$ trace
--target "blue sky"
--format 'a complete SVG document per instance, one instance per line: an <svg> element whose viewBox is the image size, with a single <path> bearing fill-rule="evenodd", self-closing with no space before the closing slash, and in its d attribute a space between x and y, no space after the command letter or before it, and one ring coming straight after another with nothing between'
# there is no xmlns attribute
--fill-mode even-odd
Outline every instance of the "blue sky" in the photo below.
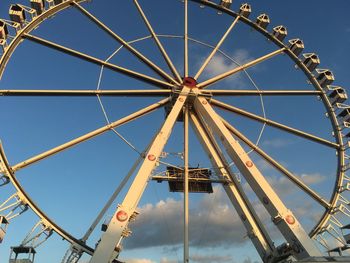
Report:
<svg viewBox="0 0 350 263"><path fill-rule="evenodd" d="M17 172L17 177L30 195L51 218L78 238L82 236L102 206L137 159L138 154L111 132ZM97 98L30 98L2 97L0 105L1 130L0 137L11 165L107 124ZM347 17L350 4L347 0L327 1L267 1L250 1L253 9L252 18L264 12L269 13L273 25L285 25L289 32L287 39L300 38L305 42L305 51L319 54L322 68L329 68L334 72L337 85L347 88L349 84L347 72L349 68L350 21ZM167 185L150 182L140 203L141 214L132 227L133 236L126 240L121 258L131 263L182 262L182 195L168 192ZM216 186L212 195L191 195L190 215L191 262L253 262L259 259L240 222L220 187ZM96 89L101 68L25 40L13 55L0 82L0 89ZM267 127L260 141L261 147L326 198L330 196L335 173L336 161L334 150ZM109 57L120 45L99 29L74 9L69 9L44 22L33 34L103 59ZM315 97L264 97L266 117L331 140L331 125L325 117L325 109ZM129 41L149 35L131 1L96 1L85 6L115 31ZM305 78L285 56L279 56L248 70L257 85L262 89L311 89ZM252 157L287 205L297 214L307 230L311 229L321 211L320 207L252 152ZM221 48L224 52L241 64L277 49L270 42L240 23L232 32ZM183 35L182 1L139 0L158 34ZM230 17L219 15L208 8L202 9L190 3L190 37L214 45L232 21ZM160 110L117 129L139 150L143 151L164 119L164 110ZM11 246L18 245L38 219L29 211L11 222L5 241L0 247L0 262L6 262ZM111 98L101 98L110 120L116 120L159 100L159 98ZM146 89L152 86L104 69L99 89ZM69 245L55 235L39 248L36 262L59 262ZM255 142L262 128L261 124L218 110L220 114ZM180 166L182 161L175 153L182 152L182 123L177 123L165 151L170 154L163 160ZM109 61L152 76L157 76L123 49ZM219 54L213 60L202 75L200 81L236 66L232 61ZM193 76L210 51L206 46L190 42L190 72ZM160 38L176 66L182 71L182 39ZM260 98L218 98L256 114L263 115ZM244 74L239 74L211 87L221 89L255 89ZM152 40L148 39L132 44L169 73ZM194 166L211 167L200 146L191 132L190 145L190 164ZM277 243L282 239L268 222L268 215L256 204L256 209L273 233ZM0 202L4 201L15 190L9 185L0 189ZM4 0L0 4L0 17L7 18L7 10L12 1ZM99 227L87 243L93 247L100 234ZM106 215L111 215L116 204L122 201L124 190ZM255 204L255 198L247 184L241 181ZM235 1L232 8L237 10L241 2ZM164 172L164 166L159 166L155 172Z"/></svg>

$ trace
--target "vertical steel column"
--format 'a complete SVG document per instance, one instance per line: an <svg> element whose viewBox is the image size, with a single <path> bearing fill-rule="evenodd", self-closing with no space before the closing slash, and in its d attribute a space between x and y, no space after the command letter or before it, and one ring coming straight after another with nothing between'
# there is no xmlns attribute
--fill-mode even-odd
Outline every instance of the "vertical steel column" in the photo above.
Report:
<svg viewBox="0 0 350 263"><path fill-rule="evenodd" d="M182 110L190 89L185 86L182 90L169 114L159 132L151 144L145 159L141 165L121 205L119 205L111 220L105 233L102 235L101 240L94 253L89 263L108 263L113 259L111 258L119 240L123 237L124 233L128 231L127 227L129 222L133 217L137 206L143 193L145 188L146 188L149 177L155 166L158 158L162 151L171 133L173 127L179 115Z"/></svg>
<svg viewBox="0 0 350 263"><path fill-rule="evenodd" d="M217 167L219 173L225 178L229 179L231 182L228 184L223 184L223 187L230 200L238 214L247 231L248 236L257 250L264 263L267 262L268 259L272 257L275 247L264 226L255 212L244 191L240 183L232 172L224 156L210 131L198 118L194 113L190 113L190 118L197 136L203 147L209 157L213 167Z"/></svg>
<svg viewBox="0 0 350 263"><path fill-rule="evenodd" d="M184 0L184 77L188 77L188 40L188 0Z"/></svg>
<svg viewBox="0 0 350 263"><path fill-rule="evenodd" d="M184 110L184 263L190 262L189 261L189 195L189 169L188 165L189 161L189 151L188 146L189 148L188 119L189 121L188 114L188 105L185 105Z"/></svg>
<svg viewBox="0 0 350 263"><path fill-rule="evenodd" d="M201 115L205 122L210 126L214 133L223 143L228 154L247 181L262 203L271 216L273 221L292 248L294 256L298 259L302 259L313 256L322 256L321 253L305 231L291 211L287 209L281 200L252 161L248 155L241 146L238 141L236 141L230 132L225 126L219 117L205 98L201 97L197 97L194 102L194 107L197 113Z"/></svg>

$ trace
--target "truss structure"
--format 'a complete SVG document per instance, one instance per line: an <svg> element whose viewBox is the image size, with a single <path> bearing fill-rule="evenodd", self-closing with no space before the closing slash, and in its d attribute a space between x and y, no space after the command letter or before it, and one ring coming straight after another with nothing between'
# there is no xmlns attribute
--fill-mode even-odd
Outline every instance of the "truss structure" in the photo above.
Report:
<svg viewBox="0 0 350 263"><path fill-rule="evenodd" d="M15 4L10 7L10 20L0 19L0 77L4 74L5 68L16 49L24 41L37 44L101 67L101 77L105 68L151 86L156 89L112 89L108 90L68 89L0 89L1 100L12 96L29 97L97 97L104 112L107 124L103 126L13 165L8 159L2 146L0 150L0 187L6 187L11 183L15 191L0 205L0 242L5 239L12 221L30 208L38 218L38 222L19 246L13 247L12 252L16 255L9 262L16 262L19 253L37 253L36 249L55 233L69 243L69 248L61 263L78 262L84 254L91 256L90 263L102 263L119 262L123 241L132 234L129 223L137 219L140 200L151 179L158 181L177 181L184 185L178 189L184 193L184 245L183 262L190 262L189 221L189 195L192 181L222 184L223 189L239 216L253 245L264 263L287 262L350 262L345 252L350 248L349 225L350 210L349 203L350 178L347 174L349 167L349 140L350 107L346 103L347 96L344 88L333 86L334 76L330 70L317 68L321 61L315 53L303 53L304 45L300 38L283 42L288 32L284 26L274 27L271 32L267 30L270 20L268 15L262 13L254 21L249 19L252 11L250 4L242 4L237 12L231 10L232 0L223 0L218 3L206 0L183 0L183 35L161 35L156 33L140 1L131 0L149 32L148 36L128 42L89 10L86 0L31 0L30 5ZM43 160L108 132L114 132L131 147L130 142L118 132L117 128L153 112L161 108L166 108L165 120L144 151L138 152L139 156L130 171L97 216L83 237L76 237L57 224L36 204L22 186L15 173ZM338 159L335 183L330 198L326 198L262 149L257 142L253 141L223 117L221 111L226 111L307 140L335 151ZM334 140L330 140L270 119L266 115L262 116L232 105L219 99L234 96L256 97L271 96L282 96L319 97L323 104L333 129ZM70 7L76 10L120 44L120 48L106 60L85 53L35 35L35 29L48 19ZM306 76L313 89L307 90L215 89L210 87L242 72L248 75L255 87L257 87L246 70L281 55L287 56ZM243 23L270 40L275 47L273 51L202 81L202 76L209 64L218 53L231 59L221 49L225 41L239 23ZM278 171L323 209L323 214L310 233L306 232L299 218L282 200L247 150L246 146ZM228 16L232 21L217 43L210 45L191 37L189 30L189 8L197 4ZM164 156L165 147L178 121L183 123L184 146L182 155L183 167L172 167L173 176L154 175L155 170ZM158 101L114 121L110 121L100 98L107 97L162 97ZM206 176L193 178L193 169L189 164L189 126L194 131L215 170L217 178L213 179L210 173ZM232 168L232 163L253 191L286 242L277 245L248 196L237 175ZM121 49L125 49L151 71L156 77L114 64L111 59ZM95 248L88 245L90 236L130 180L131 182L122 202L118 205L109 221L105 223L100 239ZM173 38L183 42L183 71L179 71L162 42L162 38ZM190 42L210 48L210 52L195 74L190 75ZM136 48L134 44L148 39L153 40L168 69L162 68Z"/></svg>

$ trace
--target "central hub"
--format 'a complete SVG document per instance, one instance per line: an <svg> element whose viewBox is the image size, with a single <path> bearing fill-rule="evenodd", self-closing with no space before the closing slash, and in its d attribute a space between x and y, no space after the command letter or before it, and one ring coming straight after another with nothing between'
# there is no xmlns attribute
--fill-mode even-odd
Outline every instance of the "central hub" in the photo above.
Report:
<svg viewBox="0 0 350 263"><path fill-rule="evenodd" d="M196 79L195 79L192 77L185 77L183 80L183 85L188 87L191 88L195 88L198 83L197 83Z"/></svg>

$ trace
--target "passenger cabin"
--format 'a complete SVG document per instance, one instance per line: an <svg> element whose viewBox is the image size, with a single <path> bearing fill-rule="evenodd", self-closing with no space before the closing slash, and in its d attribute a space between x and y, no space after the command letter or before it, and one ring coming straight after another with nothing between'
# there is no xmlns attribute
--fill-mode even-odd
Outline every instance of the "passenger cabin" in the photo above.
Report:
<svg viewBox="0 0 350 263"><path fill-rule="evenodd" d="M320 63L320 60L317 54L313 53L305 53L307 54L303 54L304 58L303 63L308 69L311 72L315 70Z"/></svg>
<svg viewBox="0 0 350 263"><path fill-rule="evenodd" d="M246 3L244 5L243 3L240 7L239 14L244 17L248 18L252 11L251 7L252 6Z"/></svg>
<svg viewBox="0 0 350 263"><path fill-rule="evenodd" d="M342 118L344 122L350 122L350 108L346 108L338 114L338 117Z"/></svg>
<svg viewBox="0 0 350 263"><path fill-rule="evenodd" d="M331 90L331 91L328 96L329 96L330 101L332 105L335 105L337 103L343 103L347 100L348 96L347 95L346 90L340 87L333 87Z"/></svg>
<svg viewBox="0 0 350 263"><path fill-rule="evenodd" d="M346 243L347 244L342 244L338 247L336 247L332 249L328 250L328 253L330 257L332 253L336 253L340 255L338 256L342 256L343 255L343 251L350 249L350 245L349 247L350 241L350 233L343 233L345 232L349 232L350 228L350 224L346 225L345 225L341 227L340 227L343 237Z"/></svg>
<svg viewBox="0 0 350 263"><path fill-rule="evenodd" d="M9 177L5 175L2 175L0 178L0 186L3 186L9 183L10 181Z"/></svg>
<svg viewBox="0 0 350 263"><path fill-rule="evenodd" d="M9 223L5 216L0 216L0 245L4 239Z"/></svg>
<svg viewBox="0 0 350 263"><path fill-rule="evenodd" d="M207 169L199 168L189 168L189 192L194 193L213 193L212 183L210 179L211 175L211 170ZM169 188L170 192L184 192L184 170L171 166L167 166L167 175L169 179L168 184L169 182Z"/></svg>
<svg viewBox="0 0 350 263"><path fill-rule="evenodd" d="M17 4L13 4L15 5L11 5L9 11L10 19L14 22L16 22L22 25L23 24L24 24L26 18L25 13L25 11L23 7Z"/></svg>
<svg viewBox="0 0 350 263"><path fill-rule="evenodd" d="M31 7L36 11L37 15L43 14L42 13L45 9L45 0L30 0L31 6Z"/></svg>
<svg viewBox="0 0 350 263"><path fill-rule="evenodd" d="M297 56L299 56L301 52L302 52L304 48L304 44L302 40L298 39L291 39L293 40L289 40L289 45L290 43L289 47L292 52Z"/></svg>
<svg viewBox="0 0 350 263"><path fill-rule="evenodd" d="M258 16L257 19L256 24L261 27L261 28L266 29L270 23L270 20L268 15L266 14L262 14Z"/></svg>
<svg viewBox="0 0 350 263"><path fill-rule="evenodd" d="M346 225L342 227L341 228L344 239L348 245L349 243L350 245L350 224L349 224L347 225ZM349 233L344 233L344 231L345 230Z"/></svg>
<svg viewBox="0 0 350 263"><path fill-rule="evenodd" d="M35 258L36 251L35 250L33 247L19 246L17 247L12 247L11 250L10 258L9 263L33 263Z"/></svg>
<svg viewBox="0 0 350 263"><path fill-rule="evenodd" d="M332 84L335 79L333 74L330 70L326 69L316 69L318 76L316 78L319 83L322 87L324 87L328 85Z"/></svg>
<svg viewBox="0 0 350 263"><path fill-rule="evenodd" d="M0 20L0 40L5 40L7 38L8 34L8 29L6 23L4 21Z"/></svg>
<svg viewBox="0 0 350 263"><path fill-rule="evenodd" d="M220 6L221 6L228 9L231 7L232 1L233 0L221 0L220 2Z"/></svg>
<svg viewBox="0 0 350 263"><path fill-rule="evenodd" d="M287 31L286 27L285 27L281 25L282 26L278 26L274 28L273 27L273 31L272 35L278 39L279 41L283 41L287 35Z"/></svg>

